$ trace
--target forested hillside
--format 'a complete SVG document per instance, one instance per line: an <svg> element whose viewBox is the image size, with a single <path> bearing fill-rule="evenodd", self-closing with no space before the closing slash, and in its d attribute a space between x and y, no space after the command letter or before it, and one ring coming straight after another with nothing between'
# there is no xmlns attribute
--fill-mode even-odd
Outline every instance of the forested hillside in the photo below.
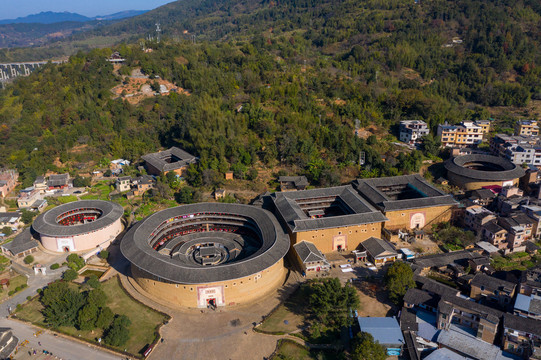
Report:
<svg viewBox="0 0 541 360"><path fill-rule="evenodd" d="M472 0L412 2L400 0L380 1L322 0L264 1L260 3L245 1L190 1L174 3L103 29L99 36L135 32L145 33L159 18L165 31L161 43L146 42L155 51L145 54L138 43L115 47L127 61L117 74L105 59L113 50L105 49L76 54L63 66L48 66L0 92L0 162L5 166L17 166L27 183L50 167L57 157L70 171L70 164L96 161L104 157L123 157L137 161L140 155L163 146L178 145L198 155L202 161L190 180L196 185L206 179L200 175L233 169L239 177L245 176L250 168L283 165L298 173L306 173L312 182L326 185L340 183L340 174L359 171L355 164L363 150L368 160L361 176L389 175L418 170L424 157L434 155L434 142L428 141L424 152L400 152L390 144L394 139L388 131L402 119L424 119L434 128L438 123L490 117L494 114L519 114L524 117L539 117L538 102L541 98L540 66L541 5L538 1ZM138 68L151 77L159 76L187 90L191 95L174 94L149 98L136 106L112 97L110 89L124 81L122 76ZM363 127L375 126L385 133L365 139L354 136L354 119ZM511 115L497 119L503 127L514 120ZM83 152L70 151L74 146L86 148ZM196 44L191 43L191 34L196 34Z"/></svg>

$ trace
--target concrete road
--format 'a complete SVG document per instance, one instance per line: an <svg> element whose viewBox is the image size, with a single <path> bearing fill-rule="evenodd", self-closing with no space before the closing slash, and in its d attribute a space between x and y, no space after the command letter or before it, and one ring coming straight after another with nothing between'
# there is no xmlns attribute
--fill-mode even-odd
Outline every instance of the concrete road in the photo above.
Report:
<svg viewBox="0 0 541 360"><path fill-rule="evenodd" d="M0 321L0 327L7 327L12 329L13 334L19 338L19 344L27 340L29 343L24 347L20 347L18 352L13 359L23 359L28 358L28 351L37 350L38 353L46 350L55 356L64 360L94 360L98 359L102 360L125 359L125 357L97 349L92 346L65 338L61 336L53 336L50 332L45 331L37 337L33 335L41 328L34 327L30 325L9 319L3 318Z"/></svg>

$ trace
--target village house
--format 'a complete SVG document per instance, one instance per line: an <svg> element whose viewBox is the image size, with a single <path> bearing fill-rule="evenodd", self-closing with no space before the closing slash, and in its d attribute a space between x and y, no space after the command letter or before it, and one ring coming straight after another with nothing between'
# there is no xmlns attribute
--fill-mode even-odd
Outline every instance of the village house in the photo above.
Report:
<svg viewBox="0 0 541 360"><path fill-rule="evenodd" d="M472 201L472 202L481 206L488 207L490 206L496 197L496 195L493 191L489 189L481 188L482 189L477 189L472 191L469 197Z"/></svg>
<svg viewBox="0 0 541 360"><path fill-rule="evenodd" d="M515 123L515 135L528 136L539 136L539 129L537 121L533 120L520 120Z"/></svg>
<svg viewBox="0 0 541 360"><path fill-rule="evenodd" d="M482 233L482 237L491 244L500 249L504 249L508 247L507 240L507 234L508 234L507 230L502 227L494 220L489 222L483 226Z"/></svg>
<svg viewBox="0 0 541 360"><path fill-rule="evenodd" d="M518 316L530 318L541 321L541 296L535 294L527 295L518 293L516 297L514 306L513 313Z"/></svg>
<svg viewBox="0 0 541 360"><path fill-rule="evenodd" d="M460 147L478 145L483 141L483 137L485 133L488 133L489 129L485 124L479 125L471 121L463 121L458 125L438 124L437 134L441 139L442 147L454 147L452 146Z"/></svg>
<svg viewBox="0 0 541 360"><path fill-rule="evenodd" d="M281 176L277 179L280 184L280 191L286 191L305 190L309 183L306 177L304 176Z"/></svg>
<svg viewBox="0 0 541 360"><path fill-rule="evenodd" d="M125 192L131 190L131 184L132 178L129 176L123 176L125 177L120 177L116 179L115 186L117 191L121 192Z"/></svg>
<svg viewBox="0 0 541 360"><path fill-rule="evenodd" d="M425 121L419 120L406 120L404 121L400 121L399 126L399 140L410 145L420 144L422 138L430 133L429 128Z"/></svg>
<svg viewBox="0 0 541 360"><path fill-rule="evenodd" d="M534 294L532 295L537 295L541 296L541 268L535 268L523 271L520 278L518 294L523 294L528 296Z"/></svg>
<svg viewBox="0 0 541 360"><path fill-rule="evenodd" d="M65 174L58 174L50 175L47 182L47 186L49 190L54 190L67 188L69 186L69 182L70 178L68 173L63 173Z"/></svg>
<svg viewBox="0 0 541 360"><path fill-rule="evenodd" d="M507 217L500 217L498 220L498 224L508 232L507 237L507 252L525 251L525 241L529 240L532 236L533 222L526 214L521 213L517 213Z"/></svg>
<svg viewBox="0 0 541 360"><path fill-rule="evenodd" d="M321 272L326 272L330 270L330 265L325 257L317 248L313 243L306 241L302 241L298 243L293 245L295 252L297 264L302 271L306 276L312 276Z"/></svg>
<svg viewBox="0 0 541 360"><path fill-rule="evenodd" d="M33 187L41 193L43 194L48 189L47 182L44 176L38 176L34 182L33 183Z"/></svg>
<svg viewBox="0 0 541 360"><path fill-rule="evenodd" d="M17 171L9 169L5 169L0 171L0 195L1 197L5 197L15 188L18 178L19 175Z"/></svg>
<svg viewBox="0 0 541 360"><path fill-rule="evenodd" d="M22 258L33 253L37 251L38 247L38 241L33 238L30 231L30 228L26 228L11 241L11 242L1 245L2 253L8 256L18 258Z"/></svg>
<svg viewBox="0 0 541 360"><path fill-rule="evenodd" d="M17 212L0 212L0 228L7 227L5 226L9 227L14 231L19 227L20 223L21 213Z"/></svg>
<svg viewBox="0 0 541 360"><path fill-rule="evenodd" d="M502 346L504 350L522 357L528 359L536 353L537 356L541 354L541 321L530 319L526 319L522 317L506 313L503 316L503 323Z"/></svg>
<svg viewBox="0 0 541 360"><path fill-rule="evenodd" d="M509 306L515 294L516 283L506 281L481 273L477 273L471 282L470 297L478 301L482 300L496 304L503 308L505 308Z"/></svg>
<svg viewBox="0 0 541 360"><path fill-rule="evenodd" d="M366 250L368 259L370 261L377 266L381 266L387 264L387 263L396 261L398 258L398 253L390 243L384 240L374 237L370 237L370 238L362 242L362 247Z"/></svg>
<svg viewBox="0 0 541 360"><path fill-rule="evenodd" d="M39 190L34 189L33 187L22 189L19 193L17 201L18 207L22 209L32 207L35 202L39 200L42 200L42 195L41 195Z"/></svg>
<svg viewBox="0 0 541 360"><path fill-rule="evenodd" d="M483 227L488 223L497 219L497 217L494 213L483 207L479 205L480 206L473 206L466 209L464 216L464 225L473 231L477 234L481 234Z"/></svg>

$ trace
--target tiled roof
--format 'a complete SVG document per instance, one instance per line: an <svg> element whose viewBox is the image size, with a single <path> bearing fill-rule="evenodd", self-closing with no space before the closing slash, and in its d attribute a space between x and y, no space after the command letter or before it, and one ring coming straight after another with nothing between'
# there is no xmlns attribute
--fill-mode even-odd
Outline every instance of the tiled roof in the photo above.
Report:
<svg viewBox="0 0 541 360"><path fill-rule="evenodd" d="M367 199L370 203L376 206L385 212L439 206L459 204L449 195L431 185L419 175L408 175L368 179L357 179L351 184L356 188L360 195ZM392 186L401 186L399 185L409 186L418 191L421 196L417 198L398 200L394 200L390 198L382 191L378 188Z"/></svg>
<svg viewBox="0 0 541 360"><path fill-rule="evenodd" d="M303 263L310 262L326 261L325 257L322 254L313 243L306 241L301 241L293 246L300 258Z"/></svg>
<svg viewBox="0 0 541 360"><path fill-rule="evenodd" d="M358 195L350 185L334 187L290 192L280 192L271 194L270 196L278 213L292 232L296 232L358 225L383 222L388 220L381 212L377 210ZM333 197L338 197L351 209L352 213L343 215L317 218L311 218L301 209L297 202L306 199L313 199Z"/></svg>
<svg viewBox="0 0 541 360"><path fill-rule="evenodd" d="M173 147L165 151L148 154L142 156L143 160L162 172L165 172L175 170L192 163L195 163L197 158L194 156L181 149L176 147ZM171 158L171 156L177 157L178 161L170 162L166 161L167 158Z"/></svg>
<svg viewBox="0 0 541 360"><path fill-rule="evenodd" d="M491 292L497 291L501 291L512 292L515 288L517 284L510 282L493 277L487 275L483 273L477 273L474 277L471 283L471 286L475 286Z"/></svg>
<svg viewBox="0 0 541 360"><path fill-rule="evenodd" d="M38 247L38 241L34 240L31 235L30 228L26 228L10 242L6 244L0 245L5 249L11 252L15 256L19 254L32 249Z"/></svg>
<svg viewBox="0 0 541 360"><path fill-rule="evenodd" d="M376 257L386 252L397 255L398 254L392 245L388 242L384 240L375 237L371 237L361 243L364 248L372 255L370 256Z"/></svg>

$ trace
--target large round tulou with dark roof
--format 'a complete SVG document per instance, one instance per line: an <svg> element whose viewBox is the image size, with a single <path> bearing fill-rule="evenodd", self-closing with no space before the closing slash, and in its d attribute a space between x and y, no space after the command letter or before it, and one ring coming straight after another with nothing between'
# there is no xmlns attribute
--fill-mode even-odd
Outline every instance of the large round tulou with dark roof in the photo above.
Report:
<svg viewBox="0 0 541 360"><path fill-rule="evenodd" d="M257 207L235 204L211 203L202 203L181 206L160 211L135 224L122 238L121 251L131 264L132 276L142 289L152 295L175 305L193 307L222 306L248 302L257 299L278 287L283 282L285 275L283 259L289 249L289 238L271 213Z"/></svg>
<svg viewBox="0 0 541 360"><path fill-rule="evenodd" d="M482 188L484 186L498 185L503 187L508 186L517 185L520 177L524 176L525 172L521 167L503 158L490 155L478 154L467 155L459 156L449 159L445 164L449 181L453 184L467 190L473 190Z"/></svg>
<svg viewBox="0 0 541 360"><path fill-rule="evenodd" d="M113 202L98 200L82 200L61 205L54 208L37 217L31 226L39 235L42 245L49 250L59 252L75 252L106 248L122 231L122 225L123 207Z"/></svg>

